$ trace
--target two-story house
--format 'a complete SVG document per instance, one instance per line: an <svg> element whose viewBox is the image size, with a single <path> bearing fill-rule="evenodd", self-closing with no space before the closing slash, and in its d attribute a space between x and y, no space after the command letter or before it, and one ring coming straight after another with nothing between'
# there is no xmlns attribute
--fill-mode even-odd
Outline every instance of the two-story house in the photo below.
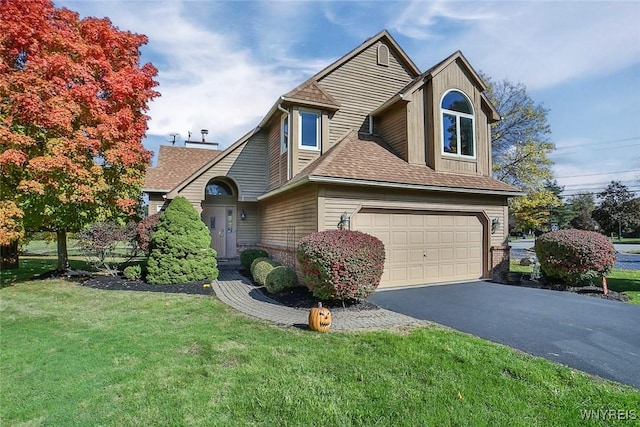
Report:
<svg viewBox="0 0 640 427"><path fill-rule="evenodd" d="M521 194L517 189L492 178L490 124L501 118L484 94L485 85L460 51L422 73L386 30L382 31L281 97L274 104L257 127L223 151L161 146L157 167L149 169L144 188L150 199L150 213L180 194L192 202L211 231L212 243L220 258L235 257L243 247L263 247L275 258L294 267L297 240L311 232L346 227L375 235L385 243L386 261L381 286L413 285L495 277L508 264L507 227L507 198Z"/></svg>

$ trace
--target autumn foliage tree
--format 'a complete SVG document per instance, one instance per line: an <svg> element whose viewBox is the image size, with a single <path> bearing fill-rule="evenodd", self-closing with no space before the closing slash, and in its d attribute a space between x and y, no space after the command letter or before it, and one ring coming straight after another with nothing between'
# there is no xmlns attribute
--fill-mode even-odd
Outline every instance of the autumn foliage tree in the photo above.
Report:
<svg viewBox="0 0 640 427"><path fill-rule="evenodd" d="M150 64L141 65L139 48L148 42L146 36L119 30L107 19L88 18L80 19L77 13L65 8L56 8L50 0L0 0L0 135L1 201L4 206L15 206L19 212L0 224L2 235L19 230L50 230L58 233L58 269L66 267L66 232L79 230L90 222L131 215L139 204L140 190L150 154L140 143L146 131L148 102L159 94L154 90L157 70Z"/></svg>

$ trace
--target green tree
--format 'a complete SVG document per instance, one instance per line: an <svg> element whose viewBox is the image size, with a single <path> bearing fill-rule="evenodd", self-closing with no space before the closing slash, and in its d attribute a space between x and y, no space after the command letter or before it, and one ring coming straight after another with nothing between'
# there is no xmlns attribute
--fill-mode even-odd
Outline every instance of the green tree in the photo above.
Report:
<svg viewBox="0 0 640 427"><path fill-rule="evenodd" d="M612 233L617 231L618 238L622 238L622 233L627 226L634 227L640 220L640 211L639 204L635 198L633 193L623 184L619 181L612 181L598 196L600 203L593 215L603 229L607 233Z"/></svg>
<svg viewBox="0 0 640 427"><path fill-rule="evenodd" d="M55 232L58 238L58 270L64 270L67 265L66 235L68 231L78 231L91 222L133 215L141 201L140 190L151 154L141 143L146 131L148 102L159 94L154 90L157 71L151 64L141 65L139 48L147 42L146 36L119 30L107 19L88 18L80 19L78 14L66 8L55 8L51 0L0 0L0 148L0 200L4 206L16 206L23 216L12 216L21 225L7 224L3 231L23 228L27 232L45 230Z"/></svg>
<svg viewBox="0 0 640 427"><path fill-rule="evenodd" d="M521 83L513 83L506 79L496 82L486 75L480 73L488 88L486 94L501 116L501 120L491 125L493 173L495 178L513 185L529 192L541 189L545 181L552 179L551 162L549 155L556 147L549 139L551 130L547 120L548 109L544 108L541 104L536 104L528 94L525 85Z"/></svg>
<svg viewBox="0 0 640 427"><path fill-rule="evenodd" d="M218 275L216 256L216 251L210 247L211 241L210 233L193 206L186 198L179 196L171 201L158 221L157 228L151 237L151 250L147 267L147 282L154 284L163 285L184 283L203 280L216 280Z"/></svg>
<svg viewBox="0 0 640 427"><path fill-rule="evenodd" d="M545 183L544 188L554 194L557 198L559 202L559 205L550 207L549 224L556 224L561 229L569 228L570 222L573 218L574 214L569 205L563 201L562 194L564 191L564 186L559 186L556 180L547 180Z"/></svg>
<svg viewBox="0 0 640 427"><path fill-rule="evenodd" d="M570 222L571 227L577 229L592 231L598 230L599 226L592 216L595 209L596 208L595 197L593 193L587 193L583 194L580 194L573 196L569 199L567 204L572 213L572 218Z"/></svg>
<svg viewBox="0 0 640 427"><path fill-rule="evenodd" d="M511 213L515 219L518 228L525 230L549 230L551 211L562 203L554 193L546 189L541 190L531 192L524 196L511 199L509 204Z"/></svg>

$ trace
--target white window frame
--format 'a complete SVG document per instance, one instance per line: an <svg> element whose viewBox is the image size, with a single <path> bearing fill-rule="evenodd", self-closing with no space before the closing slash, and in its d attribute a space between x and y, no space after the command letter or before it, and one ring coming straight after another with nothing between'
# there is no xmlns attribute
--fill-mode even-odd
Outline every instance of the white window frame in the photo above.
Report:
<svg viewBox="0 0 640 427"><path fill-rule="evenodd" d="M477 155L476 132L475 126L476 122L475 117L475 110L473 104L467 95L462 91L458 89L450 89L444 93L440 100L440 105L441 145L441 154L444 156L453 157L461 159L466 159L475 160ZM444 99L450 92L457 92L463 95L470 104L473 114L464 113L457 111L449 110L442 107L442 103ZM446 152L444 148L445 144L445 124L444 115L447 114L456 117L456 128L457 134L456 136L457 152L455 153ZM466 155L461 153L461 132L460 119L465 118L471 119L472 127L472 139L473 155Z"/></svg>
<svg viewBox="0 0 640 427"><path fill-rule="evenodd" d="M281 145L280 146L280 154L284 154L288 151L290 142L290 130L289 115L284 114L281 119L280 123L281 127L280 138ZM286 127L286 132L285 130Z"/></svg>
<svg viewBox="0 0 640 427"><path fill-rule="evenodd" d="M298 127L297 131L298 135L298 148L301 150L320 151L321 147L321 112L317 110L305 109L301 109L297 111L298 123ZM311 114L316 116L316 145L314 146L302 145L302 114Z"/></svg>

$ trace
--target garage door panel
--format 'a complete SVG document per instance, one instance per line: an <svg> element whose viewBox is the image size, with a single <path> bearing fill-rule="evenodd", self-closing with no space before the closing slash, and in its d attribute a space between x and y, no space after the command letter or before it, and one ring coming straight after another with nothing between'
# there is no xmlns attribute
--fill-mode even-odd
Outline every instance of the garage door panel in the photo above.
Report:
<svg viewBox="0 0 640 427"><path fill-rule="evenodd" d="M401 213L381 210L358 213L353 220L355 228L380 238L385 245L386 259L384 272L380 286L406 285L481 278L483 270L483 226L477 216L465 214L422 212Z"/></svg>

